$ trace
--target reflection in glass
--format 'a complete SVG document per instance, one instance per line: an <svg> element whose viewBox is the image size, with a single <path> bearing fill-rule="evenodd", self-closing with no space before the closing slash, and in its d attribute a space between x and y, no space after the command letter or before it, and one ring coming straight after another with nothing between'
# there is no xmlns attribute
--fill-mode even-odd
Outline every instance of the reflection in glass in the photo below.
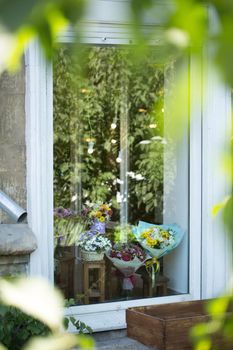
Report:
<svg viewBox="0 0 233 350"><path fill-rule="evenodd" d="M137 63L131 60L130 51L113 47L91 47L85 49L85 69L70 55L69 46L59 49L54 65L54 190L55 222L54 226L55 246L55 282L62 290L67 298L74 298L77 304L113 301L128 298L138 298L174 294L188 291L174 290L169 284L170 277L164 276L164 268L169 273L169 267L163 266L163 259L160 259L160 273L156 275L157 280L153 282L149 270L145 265L148 255L137 242L129 225L136 225L140 220L155 224L172 223L176 222L176 214L168 222L164 222L166 208L174 212L179 200L173 188L177 186L177 162L188 164L187 154L188 150L186 139L182 156L165 128L170 118L165 114L166 104L166 87L174 69L174 62L162 66L156 59L156 52L152 50L143 62ZM186 251L182 263L186 265L182 275L187 285L187 241L181 249ZM186 180L181 185L185 190L185 201L189 201L187 184L188 170L183 175ZM184 207L182 227L187 230L188 211ZM111 255L102 253L101 249L109 250L109 243L115 245ZM95 245L100 256L91 251L86 251ZM122 261L131 261L122 267ZM116 264L113 260L115 257L119 259ZM123 255L120 260L117 255Z"/></svg>

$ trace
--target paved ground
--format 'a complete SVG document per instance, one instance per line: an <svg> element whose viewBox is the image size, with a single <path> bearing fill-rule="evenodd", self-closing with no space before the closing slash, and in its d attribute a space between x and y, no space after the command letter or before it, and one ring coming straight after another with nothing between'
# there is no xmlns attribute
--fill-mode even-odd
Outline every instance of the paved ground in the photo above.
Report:
<svg viewBox="0 0 233 350"><path fill-rule="evenodd" d="M149 348L138 342L134 340L127 337L126 332L127 331L113 331L109 332L102 332L94 334L94 336L96 343L96 349L99 350L149 350Z"/></svg>

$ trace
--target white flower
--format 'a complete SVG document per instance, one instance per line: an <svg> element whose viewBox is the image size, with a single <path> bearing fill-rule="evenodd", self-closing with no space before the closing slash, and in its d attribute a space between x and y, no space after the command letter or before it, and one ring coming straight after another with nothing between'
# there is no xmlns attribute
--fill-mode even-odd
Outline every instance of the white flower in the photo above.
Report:
<svg viewBox="0 0 233 350"><path fill-rule="evenodd" d="M81 248L85 250L86 251L105 251L109 248L111 247L111 243L108 238L99 234L97 234L90 238L89 236L86 237L86 241L84 238L84 241L80 243Z"/></svg>
<svg viewBox="0 0 233 350"><path fill-rule="evenodd" d="M145 179L145 177L144 177L140 174L136 174L135 179L138 181Z"/></svg>

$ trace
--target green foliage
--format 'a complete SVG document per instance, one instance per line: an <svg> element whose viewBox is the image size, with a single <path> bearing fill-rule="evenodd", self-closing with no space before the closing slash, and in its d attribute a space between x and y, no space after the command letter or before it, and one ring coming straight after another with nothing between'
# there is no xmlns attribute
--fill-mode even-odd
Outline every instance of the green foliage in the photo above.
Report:
<svg viewBox="0 0 233 350"><path fill-rule="evenodd" d="M81 334L90 333L91 335L93 331L92 328L87 325L83 322L82 322L71 316L67 318L66 318L75 328L78 333Z"/></svg>
<svg viewBox="0 0 233 350"><path fill-rule="evenodd" d="M0 69L2 68L1 64L7 64L9 68L13 69L18 68L23 53L25 48L31 39L38 38L42 48L47 58L52 59L53 49L56 44L57 35L62 28L63 30L67 24L77 24L83 13L85 5L85 0L48 0L44 1L36 0L26 0L22 2L18 0L14 0L10 2L6 0L2 0L0 4L0 34L8 33L8 40L14 39L13 44L9 46L9 52L4 54L0 61ZM14 16L16 12L18 16Z"/></svg>
<svg viewBox="0 0 233 350"><path fill-rule="evenodd" d="M115 196L120 187L116 180L120 177L120 167L116 160L121 149L120 140L123 132L120 128L121 120L128 115L128 134L124 136L128 139L129 164L128 171L134 174L141 174L141 179L129 178L129 192L130 220L134 222L138 219L138 212L144 213L153 221L156 207L158 214L161 210L163 189L163 160L164 144L152 138L163 134L163 103L164 67L156 64L156 54L152 49L150 55L144 60L143 65L135 63L131 60L130 50L112 48L94 47L85 50L86 63L83 72L80 65L71 54L70 48L61 48L56 55L54 66L54 180L55 206L70 207L71 194L76 194L79 200L95 202L113 202L113 207L118 208ZM88 145L91 139L94 143L94 154L88 154ZM149 145L139 144L144 140L151 140ZM116 128L111 129L112 122L116 123ZM149 126L155 124L155 129Z"/></svg>
<svg viewBox="0 0 233 350"><path fill-rule="evenodd" d="M113 241L115 242L113 243L124 243L135 242L137 241L130 225L120 225L115 228Z"/></svg>
<svg viewBox="0 0 233 350"><path fill-rule="evenodd" d="M71 323L75 328L76 332L79 334L85 334L87 333L92 334L93 332L92 328L81 321L72 316L68 316L64 317L64 326L66 331ZM65 306L68 307L75 306L76 304L75 299L71 298L72 299L65 299Z"/></svg>
<svg viewBox="0 0 233 350"><path fill-rule="evenodd" d="M77 320L71 316L63 317L63 307L64 301L59 291L55 289L47 282L41 279L29 278L13 278L7 279L0 279L0 294L1 298L0 311L0 349L4 345L6 349L15 350L52 349L56 350L61 349L67 350L72 348L89 349L93 349L93 342L91 338L80 336L84 333L92 333L91 328L82 322ZM70 334L65 331L64 327L67 329L70 323L74 326L78 335ZM72 306L72 299L66 304Z"/></svg>
<svg viewBox="0 0 233 350"><path fill-rule="evenodd" d="M51 329L46 325L33 317L26 314L19 309L11 306L0 305L0 342L6 347L11 350L21 350L29 340L33 337L45 337L51 335ZM91 333L93 332L91 328L83 322L71 316L64 317L63 323L66 330L70 326L68 325L72 324L78 334ZM67 307L74 305L71 300L66 302Z"/></svg>
<svg viewBox="0 0 233 350"><path fill-rule="evenodd" d="M233 335L232 331L233 325L233 312L232 314L233 301L232 296L225 296L217 299L211 300L207 305L207 313L210 317L210 321L205 323L201 323L195 326L192 330L191 334L194 344L194 350L225 350L232 349L233 339Z"/></svg>
<svg viewBox="0 0 233 350"><path fill-rule="evenodd" d="M51 331L48 326L39 321L32 317L27 315L20 310L14 307L10 307L2 305L0 305L0 342L5 346L11 350L20 350L32 336L45 336L50 335Z"/></svg>

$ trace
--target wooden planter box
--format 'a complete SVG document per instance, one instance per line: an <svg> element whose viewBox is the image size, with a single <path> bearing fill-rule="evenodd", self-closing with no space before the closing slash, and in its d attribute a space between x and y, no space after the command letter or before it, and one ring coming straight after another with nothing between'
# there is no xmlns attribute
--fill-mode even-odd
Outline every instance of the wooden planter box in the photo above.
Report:
<svg viewBox="0 0 233 350"><path fill-rule="evenodd" d="M175 303L153 306L132 308L127 310L126 314L127 328L127 332L128 336L150 347L160 350L182 350L193 349L190 341L189 334L191 327L198 323L208 321L209 317L205 312L205 305L207 300L203 301L196 301Z"/></svg>

